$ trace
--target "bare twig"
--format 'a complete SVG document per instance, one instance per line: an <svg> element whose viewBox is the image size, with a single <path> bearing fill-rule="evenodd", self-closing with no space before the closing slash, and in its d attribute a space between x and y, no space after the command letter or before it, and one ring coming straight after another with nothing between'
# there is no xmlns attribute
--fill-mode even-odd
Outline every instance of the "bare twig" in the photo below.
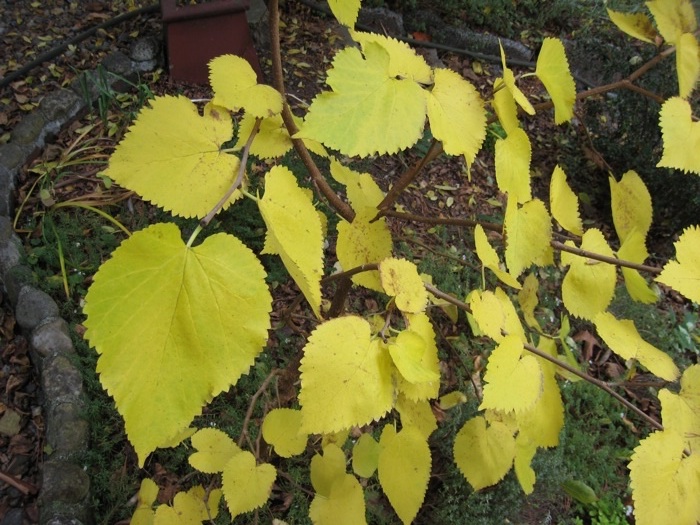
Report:
<svg viewBox="0 0 700 525"><path fill-rule="evenodd" d="M277 369L273 369L268 375L255 393L251 398L243 423L242 430L238 440L238 447L242 446L244 439L249 439L247 429L258 398L264 393L272 379L276 377L281 372ZM253 449L252 444L249 440L249 445L251 445L251 449Z"/></svg>

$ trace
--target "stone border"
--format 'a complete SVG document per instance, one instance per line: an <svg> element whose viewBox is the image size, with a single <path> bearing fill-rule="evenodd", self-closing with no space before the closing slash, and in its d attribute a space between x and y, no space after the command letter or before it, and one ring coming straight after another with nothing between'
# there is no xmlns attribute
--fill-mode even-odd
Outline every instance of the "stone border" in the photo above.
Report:
<svg viewBox="0 0 700 525"><path fill-rule="evenodd" d="M136 78L138 71L144 71L153 65L134 61L118 51L105 57L97 69L84 72L72 82L69 89L61 89L46 96L34 110L26 115L12 131L10 141L0 147L0 278L15 312L16 320L29 341L32 360L40 375L46 443L52 451L41 467L41 486L38 499L40 525L86 525L92 523L90 512L90 478L79 461L88 448L89 425L84 416L85 401L81 374L74 365L77 355L70 336L68 323L59 316L59 308L50 296L36 287L30 269L22 264L23 246L13 229L15 191L20 170L41 153L42 148L69 124L87 112L107 86L115 91L125 91Z"/></svg>

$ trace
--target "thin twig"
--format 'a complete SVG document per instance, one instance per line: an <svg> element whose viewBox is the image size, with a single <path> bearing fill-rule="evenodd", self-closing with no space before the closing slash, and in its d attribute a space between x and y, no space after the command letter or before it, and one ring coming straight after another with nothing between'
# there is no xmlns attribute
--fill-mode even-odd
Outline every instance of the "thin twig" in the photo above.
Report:
<svg viewBox="0 0 700 525"><path fill-rule="evenodd" d="M24 481L16 478L0 470L0 480L10 485L19 491L24 495L35 494L38 492L38 488L34 485Z"/></svg>
<svg viewBox="0 0 700 525"><path fill-rule="evenodd" d="M584 250L561 243L557 241L550 241L550 245L556 249L590 259L618 266L625 267L654 274L660 274L662 269L612 257L602 255L597 253Z"/></svg>
<svg viewBox="0 0 700 525"><path fill-rule="evenodd" d="M248 436L247 429L256 403L258 399L266 389L269 384L280 372L278 369L273 369L268 375L256 392L251 398L243 423L242 430L238 440L238 446L241 447L244 439ZM250 442L249 445L253 445Z"/></svg>

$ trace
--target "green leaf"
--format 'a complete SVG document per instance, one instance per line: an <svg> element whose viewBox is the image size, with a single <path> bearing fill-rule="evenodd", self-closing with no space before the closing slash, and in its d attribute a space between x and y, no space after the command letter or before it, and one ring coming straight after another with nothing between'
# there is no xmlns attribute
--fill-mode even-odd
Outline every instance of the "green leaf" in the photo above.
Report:
<svg viewBox="0 0 700 525"><path fill-rule="evenodd" d="M378 340L371 340L370 323L356 316L346 316L327 321L317 327L307 341L301 363L301 388L299 399L302 409L302 431L308 433L330 433L354 426L361 426L380 418L393 407L392 363L388 353L380 347Z"/></svg>
<svg viewBox="0 0 700 525"><path fill-rule="evenodd" d="M265 280L265 272L255 255L234 236L216 233L198 247L187 248L181 239L179 229L174 224L157 224L136 233L122 244L99 270L85 300L87 339L100 355L97 368L103 386L114 397L118 411L124 417L127 434L135 449L142 467L148 454L185 429L204 404L235 383L249 368L266 343L270 326L271 299Z"/></svg>
<svg viewBox="0 0 700 525"><path fill-rule="evenodd" d="M265 246L262 253L279 254L286 268L305 296L316 316L320 320L321 288L320 281L323 275L323 242L324 236L320 219L307 193L298 186L296 178L290 170L282 166L274 166L266 176L264 197L258 200L258 206L267 227Z"/></svg>
<svg viewBox="0 0 700 525"><path fill-rule="evenodd" d="M243 451L231 459L226 465L222 474L222 489L229 511L234 518L240 514L251 511L264 505L270 495L272 487L277 475L276 470L272 465L265 463L256 466L256 459L251 452Z"/></svg>
<svg viewBox="0 0 700 525"><path fill-rule="evenodd" d="M582 481L570 479L565 481L562 485L562 487L566 493L577 501L584 504L590 504L595 502L599 499L592 488L583 482Z"/></svg>
<svg viewBox="0 0 700 525"><path fill-rule="evenodd" d="M302 415L299 410L284 408L278 408L270 411L265 417L262 427L262 435L266 442L273 446L276 453L282 457L288 458L300 454L305 450L308 438L307 434L300 431L302 419Z"/></svg>
<svg viewBox="0 0 700 525"><path fill-rule="evenodd" d="M573 116L573 109L576 99L576 90L574 80L571 74L563 43L558 39L549 37L544 39L538 56L535 74L541 80L548 92L554 104L555 112L555 123L559 124L570 121Z"/></svg>
<svg viewBox="0 0 700 525"><path fill-rule="evenodd" d="M674 244L676 251L676 260L672 260L666 263L661 273L655 280L670 287L679 292L689 299L695 302L700 302L700 226L691 226L685 230Z"/></svg>
<svg viewBox="0 0 700 525"><path fill-rule="evenodd" d="M222 153L219 148L231 138L233 132L231 116L223 108L209 105L204 116L200 116L195 105L184 97L165 96L156 98L150 102L151 107L143 109L111 157L105 174L120 185L136 192L145 199L177 215L202 218L214 207L236 179L240 160L235 156ZM223 208L227 207L241 194L237 191Z"/></svg>

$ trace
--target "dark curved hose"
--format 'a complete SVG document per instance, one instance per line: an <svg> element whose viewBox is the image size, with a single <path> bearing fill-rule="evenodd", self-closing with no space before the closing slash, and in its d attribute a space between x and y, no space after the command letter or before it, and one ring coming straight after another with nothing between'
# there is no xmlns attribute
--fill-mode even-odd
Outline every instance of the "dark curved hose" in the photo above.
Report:
<svg viewBox="0 0 700 525"><path fill-rule="evenodd" d="M0 89L3 89L12 82L28 74L31 70L45 62L50 60L64 53L70 45L73 45L89 37L99 30L116 25L139 15L154 12L159 10L159 4L148 6L122 14L80 33L43 54L28 64L19 69L8 74L0 80Z"/></svg>

